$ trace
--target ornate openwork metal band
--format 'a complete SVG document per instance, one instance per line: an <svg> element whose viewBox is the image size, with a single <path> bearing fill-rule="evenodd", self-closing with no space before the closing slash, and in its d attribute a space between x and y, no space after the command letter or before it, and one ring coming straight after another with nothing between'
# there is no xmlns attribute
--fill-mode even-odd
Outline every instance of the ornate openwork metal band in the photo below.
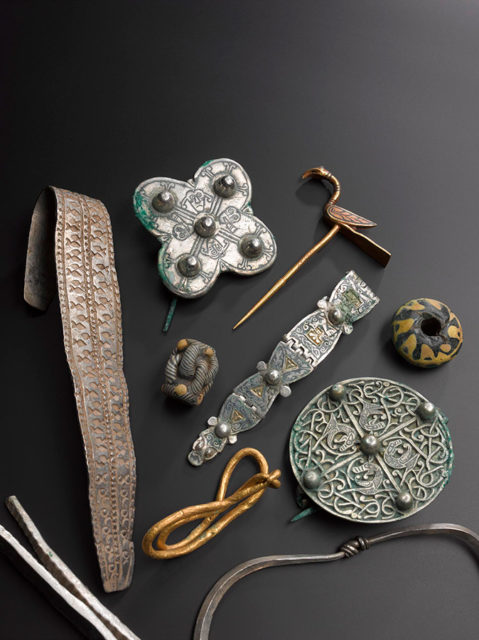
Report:
<svg viewBox="0 0 479 640"><path fill-rule="evenodd" d="M131 583L134 563L132 536L136 478L134 450L129 426L128 393L123 368L121 313L119 289L115 267L111 227L107 210L100 201L51 186L42 192L35 206L30 231L25 280L24 296L27 303L41 310L47 308L55 292L55 264L63 329L65 349L73 380L78 413L85 449L89 478L89 495L94 537L104 588L108 592L124 589Z"/></svg>
<svg viewBox="0 0 479 640"><path fill-rule="evenodd" d="M378 378L357 378L338 383L324 390L308 403L298 417L292 429L290 441L290 457L292 468L301 488L309 499L334 515L357 522L374 523L398 520L409 516L424 508L434 500L448 481L452 470L453 454L446 416L422 395L403 384Z"/></svg>
<svg viewBox="0 0 479 640"><path fill-rule="evenodd" d="M310 374L332 350L343 333L351 334L353 323L368 313L380 300L354 271L349 271L336 286L329 299L326 297L317 302L318 310L304 318L283 337L274 350L268 363L260 361L257 366L257 372L238 385L223 404L217 417L211 417L208 421L209 427L201 432L193 445L188 457L189 462L195 466L199 466L222 451L227 443L234 444L239 433L250 430L257 425L266 414L278 395L286 397L291 394L290 384Z"/></svg>

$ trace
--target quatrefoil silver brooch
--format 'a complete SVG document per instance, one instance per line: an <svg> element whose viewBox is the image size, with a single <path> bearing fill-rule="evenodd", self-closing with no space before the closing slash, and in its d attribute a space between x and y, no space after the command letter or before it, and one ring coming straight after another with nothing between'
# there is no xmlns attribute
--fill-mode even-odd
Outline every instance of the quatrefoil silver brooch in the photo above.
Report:
<svg viewBox="0 0 479 640"><path fill-rule="evenodd" d="M206 162L199 168L194 177L186 182L171 178L159 177L144 181L136 189L134 195L134 206L136 214L142 223L161 243L158 259L158 269L164 283L176 295L187 298L195 298L204 295L213 285L220 273L230 271L243 275L253 275L270 267L276 258L277 250L273 235L263 222L254 216L251 206L252 188L249 177L241 165L232 160L223 158Z"/></svg>

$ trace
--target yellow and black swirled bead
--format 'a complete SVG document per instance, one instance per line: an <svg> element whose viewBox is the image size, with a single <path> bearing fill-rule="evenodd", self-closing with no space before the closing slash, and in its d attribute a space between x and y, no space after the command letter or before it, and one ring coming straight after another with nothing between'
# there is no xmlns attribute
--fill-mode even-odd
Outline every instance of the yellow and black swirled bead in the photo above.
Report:
<svg viewBox="0 0 479 640"><path fill-rule="evenodd" d="M429 368L437 367L449 361L458 354L463 342L463 334L461 325L459 320L446 304L430 298L419 298L408 301L397 310L392 320L393 338L393 344L400 355L410 363L418 367Z"/></svg>

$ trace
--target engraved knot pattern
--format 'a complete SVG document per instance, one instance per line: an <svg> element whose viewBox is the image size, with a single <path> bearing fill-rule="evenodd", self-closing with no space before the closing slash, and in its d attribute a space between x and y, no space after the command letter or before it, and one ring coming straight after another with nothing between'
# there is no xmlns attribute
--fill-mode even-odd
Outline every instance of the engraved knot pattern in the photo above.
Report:
<svg viewBox="0 0 479 640"><path fill-rule="evenodd" d="M309 498L329 512L346 519L363 522L395 521L415 513L432 502L448 481L452 470L453 456L450 436L445 415L436 407L433 417L421 418L420 406L427 401L419 394L405 385L382 379L364 378L350 380L340 383L344 388L344 397L339 400L331 399L328 388L315 397L301 412L292 429L290 441L290 460L294 474ZM361 446L361 440L369 435L375 437L379 447L372 453L365 453ZM402 511L398 508L397 497L405 491L412 497L412 508ZM317 480L314 488L305 487L302 480L306 471L313 471Z"/></svg>
<svg viewBox="0 0 479 640"><path fill-rule="evenodd" d="M317 304L318 310L304 318L285 335L285 339L292 348L302 353L307 360L315 367L325 358L334 347L339 339L341 333L350 334L352 330L352 324L367 314L380 300L359 276L353 271L349 271L339 282L334 289L330 297L321 299ZM332 325L328 318L328 313L333 307L341 311L344 317L341 325Z"/></svg>
<svg viewBox="0 0 479 640"><path fill-rule="evenodd" d="M137 187L134 196L134 207L137 216L142 223L162 244L158 257L158 269L165 285L176 295L189 298L202 296L211 288L221 272L232 271L241 275L252 275L260 272L272 265L277 253L275 241L272 234L263 222L253 215L251 205L252 189L250 179L241 165L230 159L218 159L207 162L199 168L193 179L186 182L170 178L159 177L146 180ZM225 176L233 177L236 189L231 196L223 197L217 194L214 187L215 181ZM173 197L174 207L163 214L153 206L154 199L164 191ZM179 259L186 256L193 256L199 266L194 274L185 276L178 267ZM241 243L246 238L257 239L261 245L260 255L249 257L241 250ZM197 225L205 215L211 217L215 226L211 236L205 237L197 232Z"/></svg>

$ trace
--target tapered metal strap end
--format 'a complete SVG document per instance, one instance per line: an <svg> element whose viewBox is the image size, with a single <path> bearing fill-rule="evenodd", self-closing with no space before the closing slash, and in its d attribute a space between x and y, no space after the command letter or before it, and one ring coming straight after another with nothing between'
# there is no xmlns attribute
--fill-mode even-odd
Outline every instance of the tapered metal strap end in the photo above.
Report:
<svg viewBox="0 0 479 640"><path fill-rule="evenodd" d="M347 238L353 242L360 248L370 257L372 258L382 266L386 267L391 257L391 253L373 240L365 235L357 231L348 225L341 225L341 233Z"/></svg>

